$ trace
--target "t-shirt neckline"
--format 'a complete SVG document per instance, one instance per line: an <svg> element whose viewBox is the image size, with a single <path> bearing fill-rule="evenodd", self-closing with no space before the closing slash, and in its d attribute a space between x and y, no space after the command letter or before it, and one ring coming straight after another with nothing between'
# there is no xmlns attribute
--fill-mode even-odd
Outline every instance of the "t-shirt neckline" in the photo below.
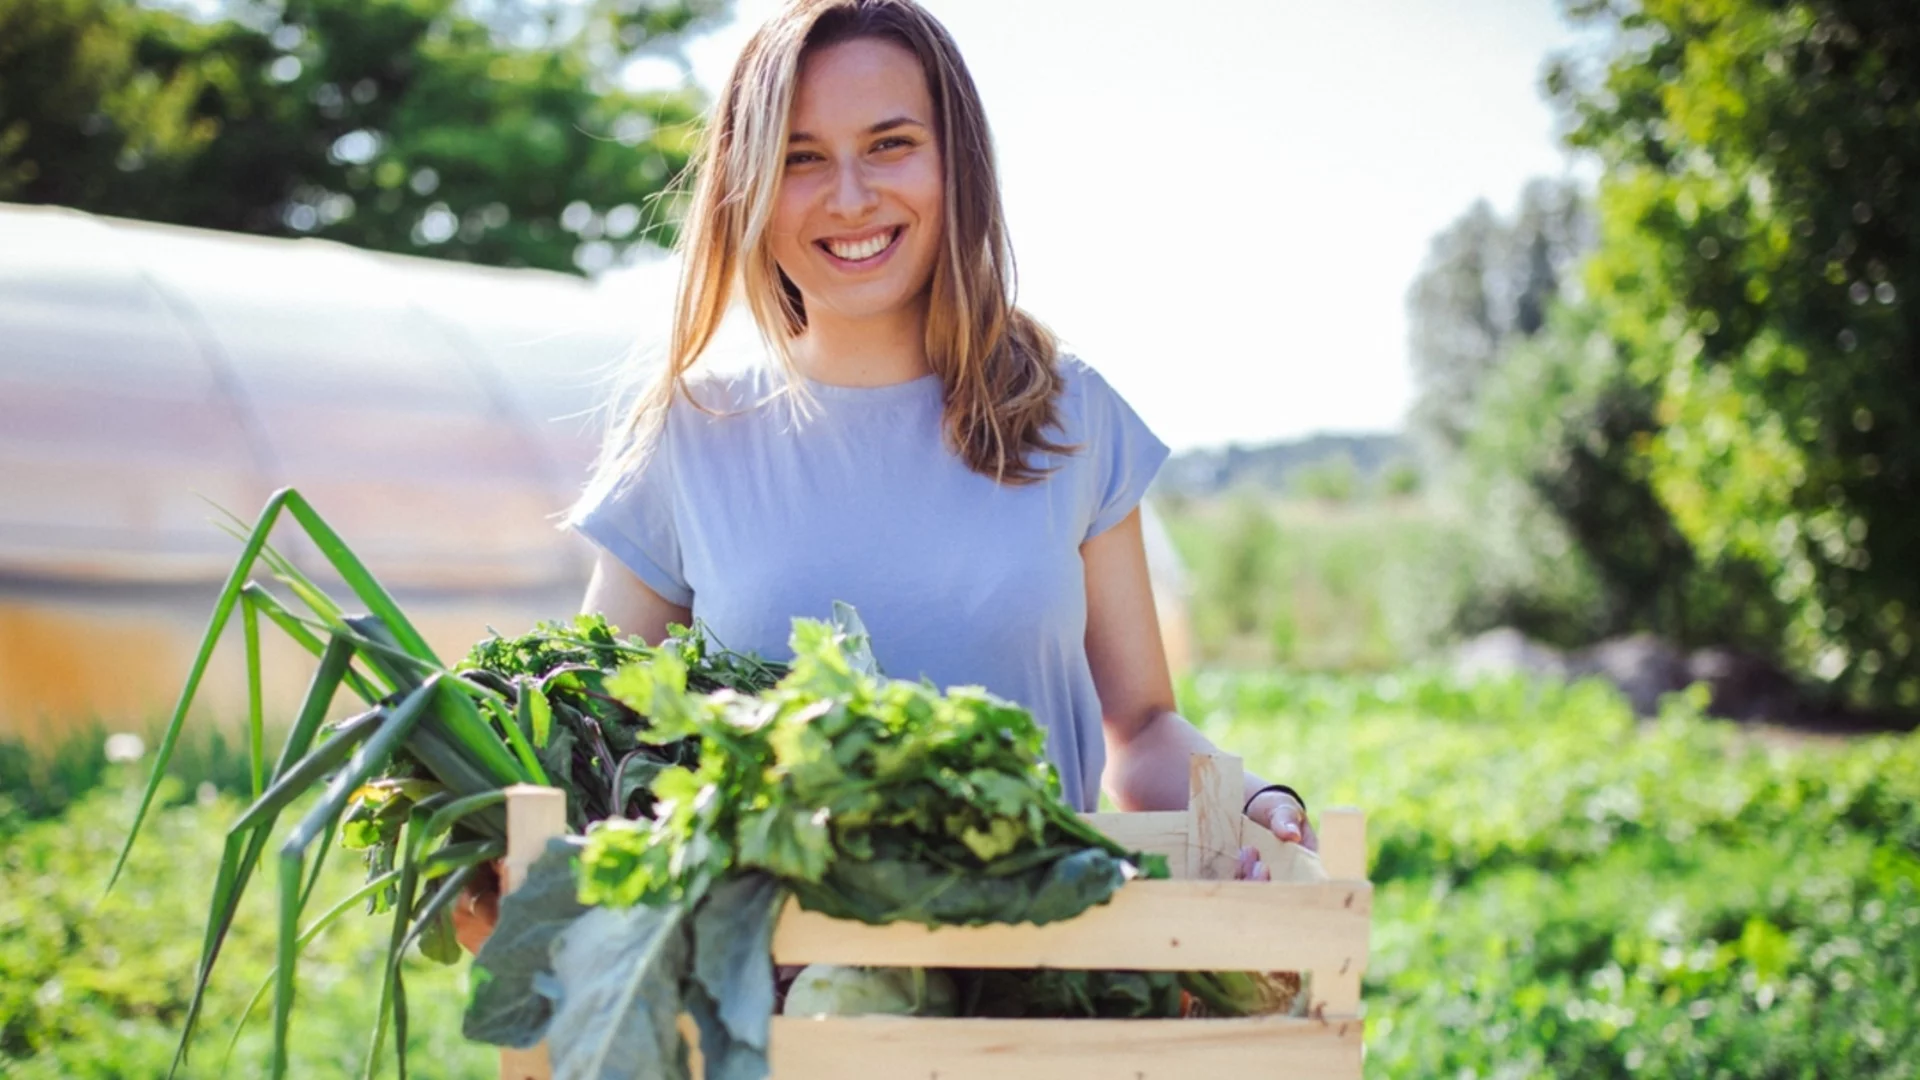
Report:
<svg viewBox="0 0 1920 1080"><path fill-rule="evenodd" d="M914 400L937 390L941 385L939 374L931 372L902 382L873 386L854 386L824 383L805 375L799 376L809 392L819 399L868 404L878 404Z"/></svg>

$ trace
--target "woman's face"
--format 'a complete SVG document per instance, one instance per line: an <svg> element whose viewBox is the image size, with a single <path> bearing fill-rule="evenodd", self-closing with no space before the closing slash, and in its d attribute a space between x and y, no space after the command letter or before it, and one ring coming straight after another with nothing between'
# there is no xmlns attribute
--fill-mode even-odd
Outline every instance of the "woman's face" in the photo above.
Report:
<svg viewBox="0 0 1920 1080"><path fill-rule="evenodd" d="M896 44L878 39L857 39L812 50L802 60L791 117L785 163L772 225L773 258L801 292L810 318L827 310L847 319L893 314L918 302L925 290L943 240L944 198L942 163L926 76L914 55Z"/></svg>

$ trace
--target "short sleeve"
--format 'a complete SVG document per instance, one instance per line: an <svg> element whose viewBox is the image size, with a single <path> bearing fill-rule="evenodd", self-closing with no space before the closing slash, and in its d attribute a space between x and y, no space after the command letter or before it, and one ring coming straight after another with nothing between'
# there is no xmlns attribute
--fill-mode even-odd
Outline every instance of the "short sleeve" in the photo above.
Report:
<svg viewBox="0 0 1920 1080"><path fill-rule="evenodd" d="M681 607L691 607L693 592L686 580L675 513L676 491L671 431L663 431L654 452L638 470L620 478L572 522L574 529L614 556L660 597Z"/></svg>
<svg viewBox="0 0 1920 1080"><path fill-rule="evenodd" d="M1083 453L1088 454L1094 491L1093 512L1084 539L1091 539L1120 522L1137 506L1169 454L1169 449L1098 372L1082 364L1084 445Z"/></svg>

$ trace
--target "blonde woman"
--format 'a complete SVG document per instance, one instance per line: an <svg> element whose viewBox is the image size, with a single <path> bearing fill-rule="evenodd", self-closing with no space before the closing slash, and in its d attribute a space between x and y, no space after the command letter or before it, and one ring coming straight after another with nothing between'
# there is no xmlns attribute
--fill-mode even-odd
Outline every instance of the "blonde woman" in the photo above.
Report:
<svg viewBox="0 0 1920 1080"><path fill-rule="evenodd" d="M713 111L682 236L682 274L665 366L616 425L570 524L599 548L583 606L651 643L697 616L730 648L784 656L792 616L826 617L836 599L857 607L888 675L979 686L1026 706L1043 726L1069 802L1091 811L1103 786L1122 810L1184 809L1190 753L1213 746L1177 712L1151 595L1137 504L1168 450L1091 366L1059 352L1049 332L1012 302L1013 269L987 125L974 84L948 32L913 0L796 0L748 41ZM767 345L768 363L725 378L699 366L734 296L743 295ZM1286 787L1248 776L1246 814L1282 839L1318 846L1300 798ZM463 916L463 939L478 942L492 918ZM1241 877L1269 877L1250 849L1241 853Z"/></svg>

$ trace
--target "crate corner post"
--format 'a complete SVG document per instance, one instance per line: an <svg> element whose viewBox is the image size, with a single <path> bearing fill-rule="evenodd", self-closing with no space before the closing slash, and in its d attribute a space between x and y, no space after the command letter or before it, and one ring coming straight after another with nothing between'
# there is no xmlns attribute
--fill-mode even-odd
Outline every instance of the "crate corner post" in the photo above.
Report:
<svg viewBox="0 0 1920 1080"><path fill-rule="evenodd" d="M507 817L506 851L501 889L503 895L520 887L524 882L530 866L544 850L549 839L566 833L566 801L564 792L555 788L521 784L505 788ZM552 1070L546 1045L542 1043L527 1049L503 1048L500 1054L500 1080L551 1080Z"/></svg>
<svg viewBox="0 0 1920 1080"><path fill-rule="evenodd" d="M1225 754L1196 752L1190 758L1185 877L1202 880L1228 880L1233 879L1243 839L1244 770L1241 759Z"/></svg>
<svg viewBox="0 0 1920 1080"><path fill-rule="evenodd" d="M1335 807L1327 809L1320 822L1320 839L1323 865L1332 882L1350 884L1357 890L1370 890L1367 872L1366 821L1362 811L1351 807ZM1325 979L1325 988L1315 987L1315 1000L1329 1016L1359 1017L1365 951L1358 958L1349 960L1345 966Z"/></svg>

